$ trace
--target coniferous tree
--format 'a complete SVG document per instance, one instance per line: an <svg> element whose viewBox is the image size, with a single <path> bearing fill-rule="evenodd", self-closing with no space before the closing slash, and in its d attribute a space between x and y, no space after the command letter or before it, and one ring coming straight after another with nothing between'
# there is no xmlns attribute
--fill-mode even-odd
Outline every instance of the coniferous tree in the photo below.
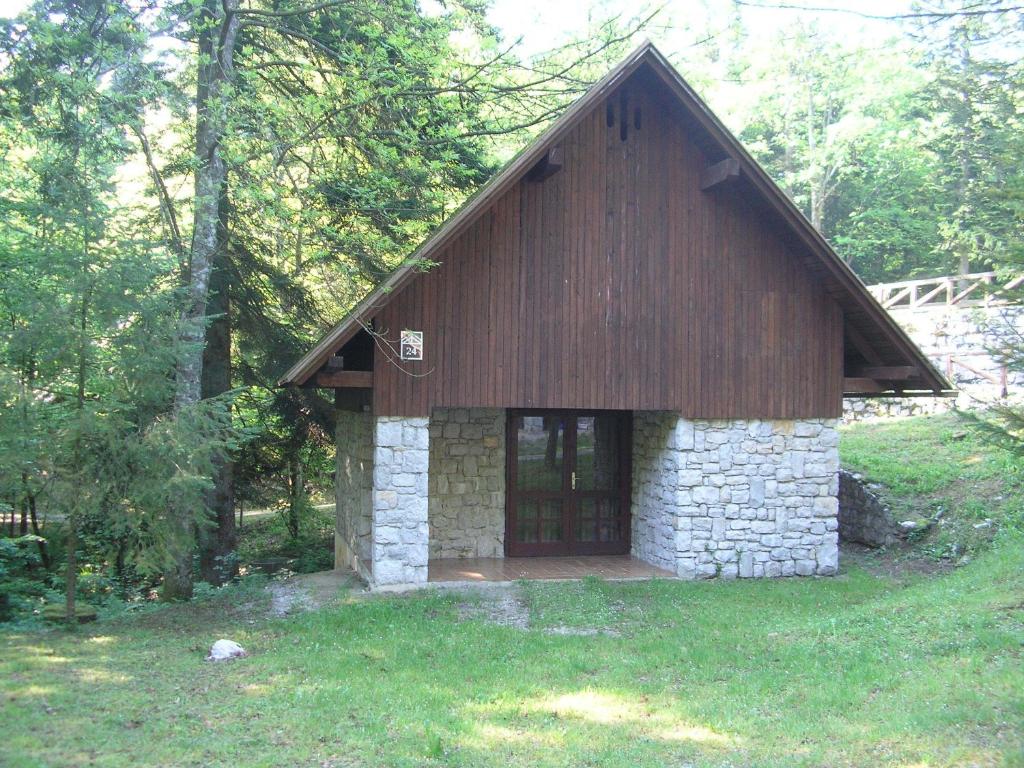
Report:
<svg viewBox="0 0 1024 768"><path fill-rule="evenodd" d="M85 1L73 3L38 2L4 37L4 52L10 62L0 77L5 134L18 137L3 169L10 181L4 186L0 290L10 329L3 339L4 400L13 404L0 431L0 477L17 478L30 506L43 493L66 527L66 589L68 617L74 616L78 553L81 548L135 562L149 572L159 569L178 544L163 508L172 498L184 499L198 518L203 514L202 494L211 453L226 442L224 412L214 403L180 419L165 418L173 390L167 373L174 357L172 316L179 301L176 284L166 278L175 271L173 257L152 238L148 211L120 203L114 184L115 173L132 153L128 128L138 122L154 74L145 60L147 35L138 18L139 9L117 3Z"/></svg>

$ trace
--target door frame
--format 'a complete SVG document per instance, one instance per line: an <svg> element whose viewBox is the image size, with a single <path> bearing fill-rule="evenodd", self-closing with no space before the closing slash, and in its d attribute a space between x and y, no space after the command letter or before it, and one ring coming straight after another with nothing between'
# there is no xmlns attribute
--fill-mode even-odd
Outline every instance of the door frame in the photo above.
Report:
<svg viewBox="0 0 1024 768"><path fill-rule="evenodd" d="M504 553L506 557L578 556L627 554L631 553L632 491L632 412L624 410L547 408L511 408L506 410L505 517ZM582 542L587 552L574 552L574 521L577 517L577 501L585 495L600 496L608 492L580 491L571 488L571 474L576 468L576 429L570 439L567 433L563 435L563 486L561 491L539 492L564 499L565 508L562 512L569 524L563 526L565 542L513 544L517 490L514 477L518 450L518 431L514 426L515 418L522 416L551 416L570 417L603 416L614 415L619 419L620 431L619 473L620 479L619 496L623 531L622 540L615 542ZM514 545L517 552L511 552Z"/></svg>

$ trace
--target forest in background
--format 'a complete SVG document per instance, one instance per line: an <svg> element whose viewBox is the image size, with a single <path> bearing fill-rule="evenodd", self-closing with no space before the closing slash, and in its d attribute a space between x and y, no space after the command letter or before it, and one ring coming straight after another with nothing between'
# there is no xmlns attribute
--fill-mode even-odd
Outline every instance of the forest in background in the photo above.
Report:
<svg viewBox="0 0 1024 768"><path fill-rule="evenodd" d="M263 0L38 0L17 18L2 20L0 67L0 502L6 524L0 544L0 621L63 592L71 614L76 596L132 600L161 589L167 599L189 597L195 580L221 585L238 573L236 513L240 507L277 507L294 541L313 517L311 497L330 484L332 404L315 391L278 390L273 382L331 324L501 165L640 40L675 22L672 8L601 20L580 40L527 60L488 23L482 2L449 2L426 11L415 2ZM845 41L842 26L798 22L771 37L746 27L738 1L726 29L684 50L665 52L867 283L989 269L1017 270L1022 257L1022 12L1011 3L950 0L892 20L892 40L871 50Z"/></svg>

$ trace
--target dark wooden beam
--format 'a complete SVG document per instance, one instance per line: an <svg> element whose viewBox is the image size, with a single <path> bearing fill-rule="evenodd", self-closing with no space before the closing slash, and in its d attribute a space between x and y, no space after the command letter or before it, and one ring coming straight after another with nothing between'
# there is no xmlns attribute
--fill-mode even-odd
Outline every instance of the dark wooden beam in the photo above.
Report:
<svg viewBox="0 0 1024 768"><path fill-rule="evenodd" d="M527 180L534 182L541 182L558 172L563 166L563 154L561 146L553 146L547 150L545 154L527 174Z"/></svg>
<svg viewBox="0 0 1024 768"><path fill-rule="evenodd" d="M315 386L322 388L371 388L373 384L373 371L346 371L321 371L315 375Z"/></svg>
<svg viewBox="0 0 1024 768"><path fill-rule="evenodd" d="M702 173L700 183L700 187L702 191L707 191L715 187L725 184L731 184L740 178L740 165L738 160L733 158L728 158L707 168Z"/></svg>
<svg viewBox="0 0 1024 768"><path fill-rule="evenodd" d="M373 390L369 388L335 388L335 407L339 410L358 412L367 412L372 409L373 395Z"/></svg>
<svg viewBox="0 0 1024 768"><path fill-rule="evenodd" d="M850 377L855 378L864 378L888 381L902 381L913 378L919 375L919 371L917 367L913 366L869 366L855 369L847 372Z"/></svg>
<svg viewBox="0 0 1024 768"><path fill-rule="evenodd" d="M870 378L845 377L843 381L843 395L875 394L887 391L892 387L887 387L875 380Z"/></svg>
<svg viewBox="0 0 1024 768"><path fill-rule="evenodd" d="M881 366L883 362L881 358L873 347L853 325L848 322L844 324L845 333L856 349L868 363L874 366Z"/></svg>

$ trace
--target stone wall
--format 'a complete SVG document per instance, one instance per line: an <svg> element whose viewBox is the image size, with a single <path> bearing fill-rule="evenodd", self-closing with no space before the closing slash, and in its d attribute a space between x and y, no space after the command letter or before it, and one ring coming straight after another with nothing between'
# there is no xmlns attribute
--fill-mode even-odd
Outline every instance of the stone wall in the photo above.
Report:
<svg viewBox="0 0 1024 768"><path fill-rule="evenodd" d="M372 495L373 487L373 416L369 413L340 410L336 411L336 483L335 568L351 568L365 578L369 577L371 566Z"/></svg>
<svg viewBox="0 0 1024 768"><path fill-rule="evenodd" d="M635 413L634 418L633 546L635 555L655 565L674 564L673 570L682 578L788 576L836 573L838 565L837 527L838 495L838 436L835 419L786 421L689 421L670 413Z"/></svg>
<svg viewBox="0 0 1024 768"><path fill-rule="evenodd" d="M372 537L373 555L372 579L376 586L407 585L427 582L428 561L428 488L429 442L428 419L423 417L381 417L375 419L372 505L373 509Z"/></svg>
<svg viewBox="0 0 1024 768"><path fill-rule="evenodd" d="M690 421L666 412L634 413L633 448L633 553L684 578L785 576L835 573L837 568L838 438L835 420L766 421ZM336 540L338 564L350 565L379 587L425 584L429 557L502 556L504 526L505 416L500 409L452 409L436 411L433 418L374 417L363 413L339 412L337 475L338 526Z"/></svg>
<svg viewBox="0 0 1024 768"><path fill-rule="evenodd" d="M843 423L852 423L877 419L913 417L946 413L956 408L963 410L983 409L994 403L1024 403L1024 388L1010 386L1006 397L1002 396L1000 387L988 383L980 384L969 384L959 383L957 395L953 397L908 397L844 398Z"/></svg>
<svg viewBox="0 0 1024 768"><path fill-rule="evenodd" d="M692 441L688 434L688 422L679 418L677 413L638 411L633 414L632 475L632 516L631 543L633 555L644 561L672 572L676 572L676 539L679 510L683 506L679 482L679 472L684 462L683 451L687 445L692 449Z"/></svg>
<svg viewBox="0 0 1024 768"><path fill-rule="evenodd" d="M926 397L844 398L843 423L850 423L881 418L902 418L929 415L948 412L957 404L957 398L935 397Z"/></svg>
<svg viewBox="0 0 1024 768"><path fill-rule="evenodd" d="M503 557L505 514L505 409L483 408L461 409L435 409L430 420L429 505L429 553L434 558L485 557Z"/></svg>
<svg viewBox="0 0 1024 768"><path fill-rule="evenodd" d="M952 368L953 381L958 388L967 385L992 385L979 371L998 378L1002 364L990 354L990 350L998 345L998 339L1009 333L1016 335L1024 331L1024 307L1012 306L979 307L937 305L906 309L894 308L888 312L940 371L947 371L947 361L950 356L965 362L974 370L955 364ZM1017 388L1024 387L1024 372L1008 371L1008 385Z"/></svg>
<svg viewBox="0 0 1024 768"><path fill-rule="evenodd" d="M951 373L953 385L961 392L956 398L919 397L907 398L845 398L843 422L852 422L883 418L896 418L944 413L955 407L966 409L981 407L1002 397L1001 363L988 351L998 345L998 339L1008 333L1024 333L1024 308L1017 306L982 307L936 305L930 306L889 310L891 316L907 333L940 372ZM1024 391L1024 372L1007 371L1007 388L1011 396L1019 398Z"/></svg>
<svg viewBox="0 0 1024 768"><path fill-rule="evenodd" d="M864 482L860 476L840 469L839 478L839 510L838 519L840 539L873 547L892 546L902 539L902 528L892 517L890 510Z"/></svg>

